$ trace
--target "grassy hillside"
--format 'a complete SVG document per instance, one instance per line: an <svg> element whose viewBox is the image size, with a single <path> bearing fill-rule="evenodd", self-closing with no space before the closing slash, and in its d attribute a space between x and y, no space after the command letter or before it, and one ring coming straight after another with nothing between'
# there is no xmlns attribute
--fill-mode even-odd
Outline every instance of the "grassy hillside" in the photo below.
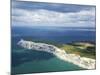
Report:
<svg viewBox="0 0 100 75"><path fill-rule="evenodd" d="M96 57L96 55L95 44L89 43L82 42L84 43L80 42L77 42L79 43L66 44L62 44L64 45L60 46L61 49L63 49L68 53L72 53L82 56L95 59Z"/></svg>

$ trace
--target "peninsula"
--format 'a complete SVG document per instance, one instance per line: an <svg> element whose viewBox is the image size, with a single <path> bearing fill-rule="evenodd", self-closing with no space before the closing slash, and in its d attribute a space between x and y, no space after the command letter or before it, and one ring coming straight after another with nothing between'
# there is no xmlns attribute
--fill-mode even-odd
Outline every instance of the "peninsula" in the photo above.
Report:
<svg viewBox="0 0 100 75"><path fill-rule="evenodd" d="M39 43L31 41L27 41L22 39L16 44L26 49L32 50L43 51L50 53L51 53L60 59L65 61L68 62L72 63L80 67L87 69L95 69L95 65L96 63L95 59L85 57L72 53L67 53L67 51L63 49L56 47L56 46L44 43Z"/></svg>

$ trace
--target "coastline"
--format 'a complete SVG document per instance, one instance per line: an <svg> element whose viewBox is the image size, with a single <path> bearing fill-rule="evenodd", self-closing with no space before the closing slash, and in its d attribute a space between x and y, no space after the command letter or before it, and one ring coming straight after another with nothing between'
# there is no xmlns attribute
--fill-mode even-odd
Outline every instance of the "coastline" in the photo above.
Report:
<svg viewBox="0 0 100 75"><path fill-rule="evenodd" d="M42 43L38 43L30 41L28 41L21 39L17 44L22 47L28 49L34 49L38 51L43 51L47 52L52 53L57 57L62 60L72 63L80 67L87 69L95 69L95 63L96 65L95 59L88 58L84 57L82 57L79 55L66 53L65 50L62 50L57 47L53 45Z"/></svg>

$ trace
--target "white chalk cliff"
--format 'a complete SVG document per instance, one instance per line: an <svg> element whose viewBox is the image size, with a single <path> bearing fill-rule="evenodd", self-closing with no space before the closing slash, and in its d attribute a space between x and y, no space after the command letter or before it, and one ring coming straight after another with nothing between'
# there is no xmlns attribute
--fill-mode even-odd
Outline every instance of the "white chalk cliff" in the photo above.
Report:
<svg viewBox="0 0 100 75"><path fill-rule="evenodd" d="M75 54L69 54L64 51L66 50L62 50L57 47L56 46L43 43L38 43L30 41L28 41L21 39L17 44L22 47L31 50L29 49L33 50L42 51L48 52L53 54L60 59L74 64L80 67L87 69L95 69L95 65L96 63L94 59L83 57L80 56Z"/></svg>

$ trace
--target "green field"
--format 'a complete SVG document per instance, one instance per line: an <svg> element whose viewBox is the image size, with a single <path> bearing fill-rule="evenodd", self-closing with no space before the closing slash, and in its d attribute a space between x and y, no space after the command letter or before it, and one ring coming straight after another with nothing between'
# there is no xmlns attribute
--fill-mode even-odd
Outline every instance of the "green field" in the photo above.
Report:
<svg viewBox="0 0 100 75"><path fill-rule="evenodd" d="M77 42L79 43L66 44L64 44L58 47L64 50L68 53L71 53L79 55L83 57L86 57L95 59L96 57L96 53L95 44L88 43L82 42Z"/></svg>

